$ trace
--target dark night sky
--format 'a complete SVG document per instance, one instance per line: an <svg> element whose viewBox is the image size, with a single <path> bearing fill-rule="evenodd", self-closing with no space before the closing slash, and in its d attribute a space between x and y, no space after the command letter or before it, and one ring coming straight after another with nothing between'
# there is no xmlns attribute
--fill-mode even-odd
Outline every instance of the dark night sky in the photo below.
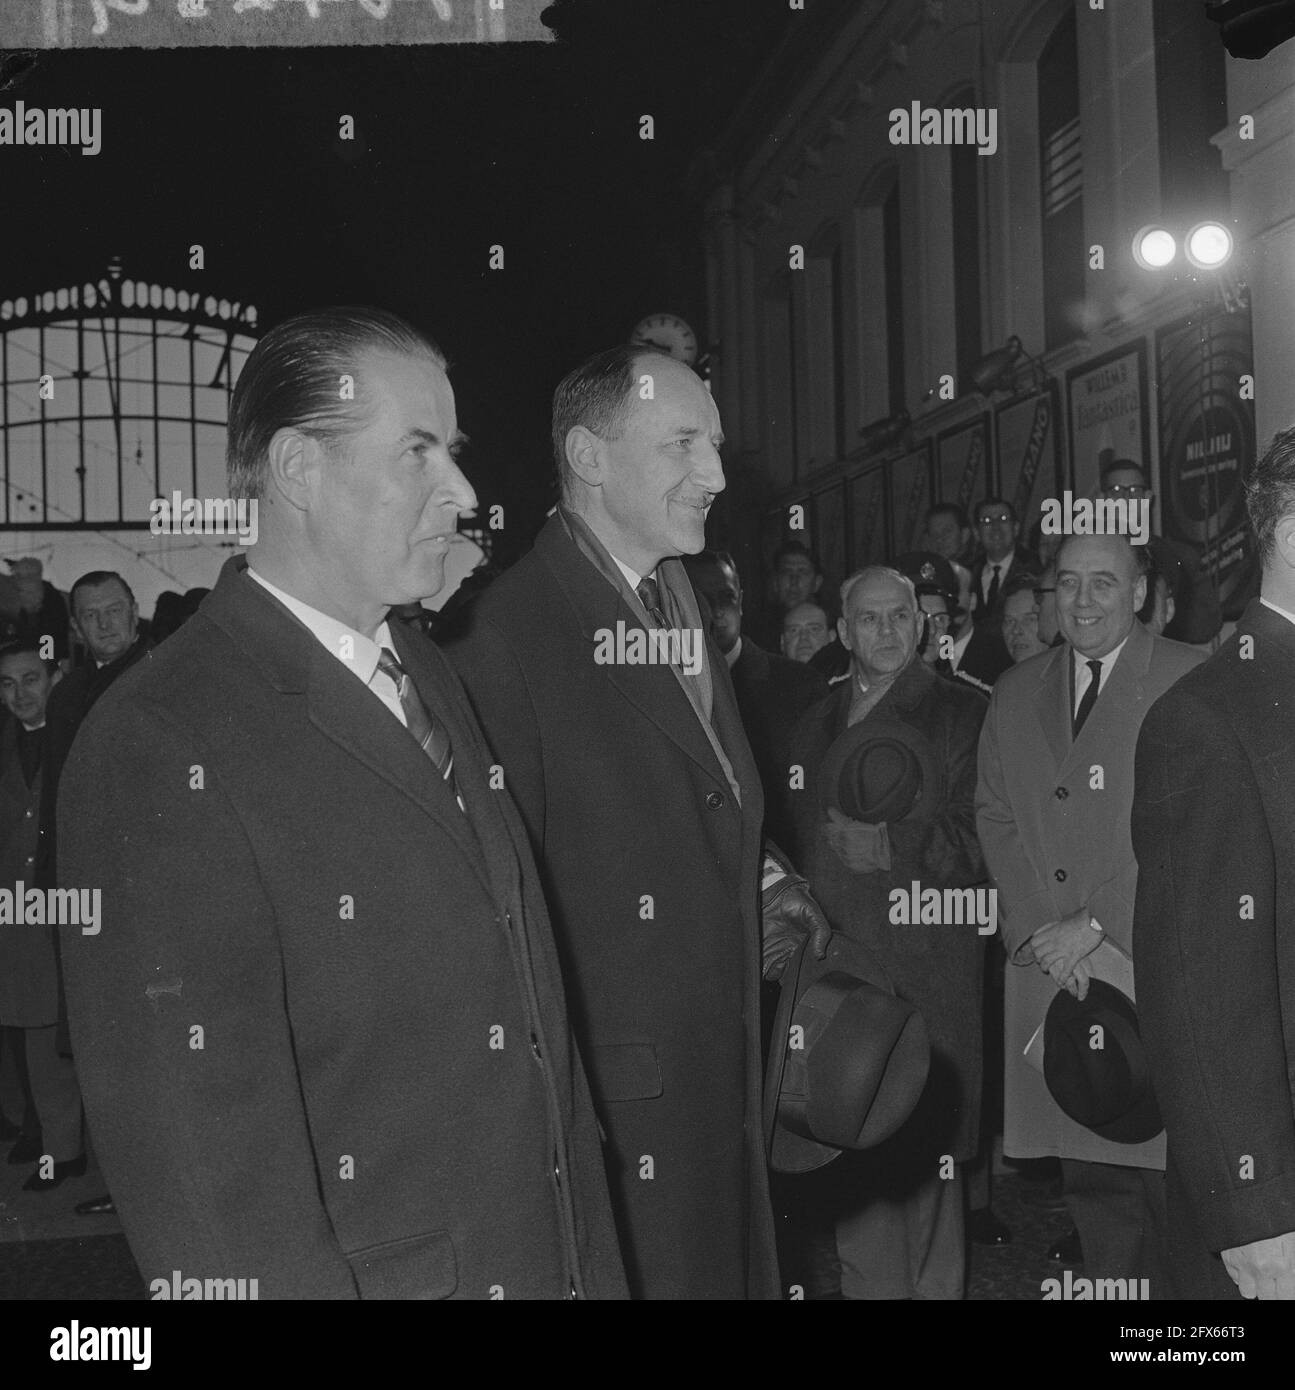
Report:
<svg viewBox="0 0 1295 1390"><path fill-rule="evenodd" d="M536 519L548 502L547 404L557 377L588 353L622 339L639 316L661 308L682 311L700 328L704 309L699 209L683 185L689 161L746 91L791 25L808 23L781 0L567 0L555 7L560 43L402 48L45 53L0 96L6 104L103 107L104 151L6 149L3 164L0 296L25 295L98 276L114 251L124 256L127 275L256 303L264 323L321 302L371 302L395 309L434 334L452 357L461 423L475 441L468 464L483 501L508 500ZM359 138L351 145L337 139L340 115L354 115ZM188 247L197 241L206 249L206 272L188 271ZM638 119L646 111L656 118L656 141L639 140ZM487 270L487 247L505 246L506 270ZM829 0L810 23L841 7Z"/></svg>

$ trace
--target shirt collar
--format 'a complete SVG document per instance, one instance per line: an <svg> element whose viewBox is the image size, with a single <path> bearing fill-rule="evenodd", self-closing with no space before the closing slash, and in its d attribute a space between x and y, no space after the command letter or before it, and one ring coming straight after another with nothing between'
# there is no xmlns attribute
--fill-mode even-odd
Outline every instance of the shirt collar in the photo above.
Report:
<svg viewBox="0 0 1295 1390"><path fill-rule="evenodd" d="M371 683L383 647L394 651L388 622L384 619L373 639L278 588L249 565L246 570L254 580L268 591L308 628L321 644L367 685Z"/></svg>
<svg viewBox="0 0 1295 1390"><path fill-rule="evenodd" d="M1072 646L1073 666L1076 678L1086 666L1088 661L1094 659L1100 660L1102 668L1102 681L1104 685L1115 663L1128 640L1127 634L1125 639L1103 657L1098 659L1086 657Z"/></svg>
<svg viewBox="0 0 1295 1390"><path fill-rule="evenodd" d="M631 590L636 591L643 577L637 573L608 550L610 557L627 581Z"/></svg>
<svg viewBox="0 0 1295 1390"><path fill-rule="evenodd" d="M742 646L742 638L740 635L730 651L724 654L725 661L729 669L733 669L740 657Z"/></svg>
<svg viewBox="0 0 1295 1390"><path fill-rule="evenodd" d="M1293 624L1295 624L1295 613L1292 612L1272 602L1266 598L1261 597L1260 601L1262 605L1280 615Z"/></svg>

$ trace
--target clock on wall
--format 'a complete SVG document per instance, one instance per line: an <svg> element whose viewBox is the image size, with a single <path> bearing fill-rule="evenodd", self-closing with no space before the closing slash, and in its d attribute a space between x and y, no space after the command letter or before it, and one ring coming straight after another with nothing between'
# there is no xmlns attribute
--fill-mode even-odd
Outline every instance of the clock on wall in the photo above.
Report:
<svg viewBox="0 0 1295 1390"><path fill-rule="evenodd" d="M695 333L686 321L676 315L668 313L658 313L647 316L637 324L630 334L630 342L636 345L659 350L691 366L697 361L698 347Z"/></svg>

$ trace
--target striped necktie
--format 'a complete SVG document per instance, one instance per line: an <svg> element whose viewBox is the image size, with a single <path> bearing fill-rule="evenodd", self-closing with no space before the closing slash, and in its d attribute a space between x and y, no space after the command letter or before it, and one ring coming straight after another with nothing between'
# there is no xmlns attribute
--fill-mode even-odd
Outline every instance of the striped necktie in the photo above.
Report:
<svg viewBox="0 0 1295 1390"><path fill-rule="evenodd" d="M417 692L411 679L401 666L393 652L383 647L378 662L378 668L395 684L409 730L445 780L454 794L460 810L466 814L466 807L453 772L453 754L448 730L426 707Z"/></svg>
<svg viewBox="0 0 1295 1390"><path fill-rule="evenodd" d="M643 577L636 587L636 592L654 625L661 629L666 629L669 625L661 606L659 586L652 577Z"/></svg>

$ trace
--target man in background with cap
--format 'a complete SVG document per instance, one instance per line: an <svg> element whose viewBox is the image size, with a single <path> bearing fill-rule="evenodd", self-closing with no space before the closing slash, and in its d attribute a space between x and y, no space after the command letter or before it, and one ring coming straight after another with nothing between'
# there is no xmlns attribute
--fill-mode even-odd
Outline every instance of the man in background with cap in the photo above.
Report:
<svg viewBox="0 0 1295 1390"><path fill-rule="evenodd" d="M1185 1297L1295 1299L1295 990L1295 751L1291 739L1291 699L1295 686L1295 429L1280 432L1247 481L1247 503L1262 566L1261 597L1251 600L1232 638L1151 707L1138 739L1132 837L1139 870L1133 952L1142 984L1138 1001L1153 1079L1167 1127L1171 1250Z"/></svg>
<svg viewBox="0 0 1295 1390"><path fill-rule="evenodd" d="M915 882L920 890L967 889L985 876L974 825L976 747L986 702L965 686L939 678L917 655L924 620L912 582L895 570L875 566L852 575L842 586L841 641L851 654L851 675L805 715L792 738L792 761L805 769L805 788L795 795L796 857L834 928L869 948L890 976L897 993L921 1010L931 1037L932 1057L927 1087L914 1115L894 1138L863 1155L846 1154L825 1177L824 1208L833 1220L843 1296L852 1299L958 1299L964 1295L964 1226L961 1166L977 1150L981 1079L981 953L977 922L913 921L894 904L897 889L907 905Z"/></svg>
<svg viewBox="0 0 1295 1390"><path fill-rule="evenodd" d="M973 623L971 610L971 575L965 566L947 560L934 552L913 552L900 557L894 567L913 583L920 600L926 595L943 595L949 619L943 624L928 621L924 657L933 643L935 669L940 674L969 686L987 697L998 675L1011 664L1000 632L988 626Z"/></svg>
<svg viewBox="0 0 1295 1390"><path fill-rule="evenodd" d="M1056 606L1063 644L1014 666L997 680L981 740L977 822L986 862L1000 894L1001 930L1010 965L1006 980L1006 1077L1004 1154L1016 1158L1060 1157L1065 1199L1077 1228L1089 1278L1149 1278L1153 1297L1168 1297L1162 1251L1164 1228L1164 1136L1130 1144L1106 1138L1072 1119L1057 1104L1042 1073L1025 1058L1026 1050L1060 987L1083 999L1093 974L1108 969L1097 952L1129 955L1137 874L1128 827L1133 788L1133 754L1140 724L1151 701L1202 660L1201 654L1150 633L1134 616L1146 598L1145 553L1119 535L1067 537L1057 555Z"/></svg>

